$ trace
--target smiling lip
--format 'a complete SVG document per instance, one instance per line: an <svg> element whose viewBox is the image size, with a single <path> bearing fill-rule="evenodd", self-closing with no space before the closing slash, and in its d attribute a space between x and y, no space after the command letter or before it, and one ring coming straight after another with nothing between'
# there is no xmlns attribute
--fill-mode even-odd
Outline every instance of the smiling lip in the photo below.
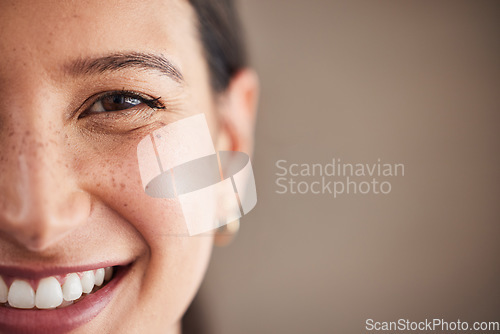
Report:
<svg viewBox="0 0 500 334"><path fill-rule="evenodd" d="M80 301L64 308L48 310L27 310L4 307L0 307L0 331L12 334L59 334L67 332L83 324L88 322L98 315L107 305L111 300L117 287L130 268L132 264L123 266L115 267L116 271L114 276L107 284L97 291L88 295ZM59 269L39 272L11 267L1 267L0 272L10 275L14 274L34 279L50 275L67 273L74 269L91 269L80 267ZM94 264L92 268L97 268Z"/></svg>

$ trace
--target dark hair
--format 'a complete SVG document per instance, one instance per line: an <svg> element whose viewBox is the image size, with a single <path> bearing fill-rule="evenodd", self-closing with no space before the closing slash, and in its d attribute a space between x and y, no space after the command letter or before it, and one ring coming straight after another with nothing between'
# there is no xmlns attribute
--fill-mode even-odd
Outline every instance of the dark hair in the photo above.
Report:
<svg viewBox="0 0 500 334"><path fill-rule="evenodd" d="M216 92L222 92L228 87L231 77L235 75L238 70L246 66L246 57L240 23L234 4L232 0L189 0L195 10L197 17L198 30L208 65L212 89Z"/></svg>

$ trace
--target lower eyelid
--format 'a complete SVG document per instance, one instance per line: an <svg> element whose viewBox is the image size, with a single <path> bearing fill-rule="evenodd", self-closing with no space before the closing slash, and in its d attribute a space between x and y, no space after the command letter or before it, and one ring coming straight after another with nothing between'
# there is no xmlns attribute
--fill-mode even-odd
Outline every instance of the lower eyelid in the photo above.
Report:
<svg viewBox="0 0 500 334"><path fill-rule="evenodd" d="M104 136L126 136L132 133L147 131L161 120L157 117L155 117L154 111L148 112L140 109L132 111L130 111L127 116L122 113L107 113L95 114L95 117L86 117L86 119L82 119L83 123L82 129L90 135L94 134ZM145 107L150 110L152 108Z"/></svg>
<svg viewBox="0 0 500 334"><path fill-rule="evenodd" d="M132 122L137 121L137 119L145 119L150 118L152 114L154 114L156 110L142 103L143 104L126 109L115 111L101 112L89 113L86 117L92 117L95 119L99 118L102 122L111 121L118 121L131 123Z"/></svg>

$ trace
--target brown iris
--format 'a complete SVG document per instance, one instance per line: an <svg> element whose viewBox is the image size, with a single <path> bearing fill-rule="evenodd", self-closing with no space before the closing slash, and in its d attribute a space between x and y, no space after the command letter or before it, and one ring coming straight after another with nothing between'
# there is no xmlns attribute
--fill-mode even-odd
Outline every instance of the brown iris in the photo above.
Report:
<svg viewBox="0 0 500 334"><path fill-rule="evenodd" d="M116 111L128 109L137 106L143 102L139 99L134 97L118 94L107 96L101 98L94 106L98 109L102 110L94 110L92 111L99 112L112 111Z"/></svg>

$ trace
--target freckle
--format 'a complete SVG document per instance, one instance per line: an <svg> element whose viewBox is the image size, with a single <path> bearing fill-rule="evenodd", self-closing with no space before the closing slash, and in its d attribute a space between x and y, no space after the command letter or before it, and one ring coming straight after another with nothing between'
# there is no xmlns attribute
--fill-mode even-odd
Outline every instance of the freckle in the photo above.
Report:
<svg viewBox="0 0 500 334"><path fill-rule="evenodd" d="M30 136L31 133L28 129L25 133L26 136Z"/></svg>
<svg viewBox="0 0 500 334"><path fill-rule="evenodd" d="M126 188L124 187L126 187L124 183L121 183L120 185L122 190Z"/></svg>
<svg viewBox="0 0 500 334"><path fill-rule="evenodd" d="M14 134L14 132L11 132L7 135L10 137L12 137Z"/></svg>
<svg viewBox="0 0 500 334"><path fill-rule="evenodd" d="M102 185L99 183L97 183L96 186L99 187Z"/></svg>
<svg viewBox="0 0 500 334"><path fill-rule="evenodd" d="M126 203L124 203L123 206L126 207L129 205Z"/></svg>

